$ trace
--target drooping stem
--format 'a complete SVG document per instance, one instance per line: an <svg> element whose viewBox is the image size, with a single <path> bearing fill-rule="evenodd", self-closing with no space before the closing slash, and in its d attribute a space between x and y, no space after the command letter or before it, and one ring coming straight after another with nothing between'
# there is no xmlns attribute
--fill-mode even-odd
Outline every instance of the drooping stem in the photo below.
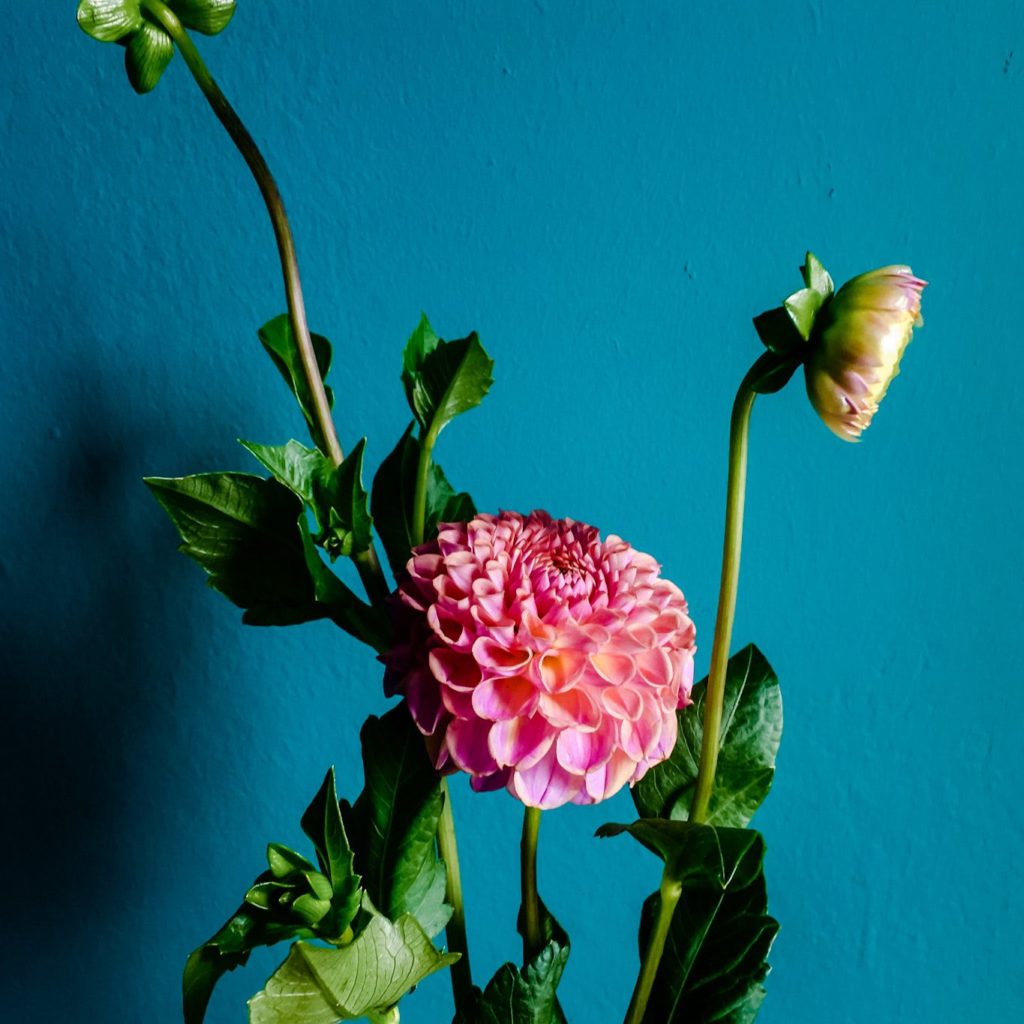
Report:
<svg viewBox="0 0 1024 1024"><path fill-rule="evenodd" d="M294 241L280 192L267 164L251 135L213 78L181 22L171 9L160 0L142 0L142 4L172 37L195 81L252 172L267 208L275 235L283 273L291 328L299 353L313 406L313 414L327 450L326 454L338 465L343 459L343 453L337 437L323 380L320 374L307 321Z"/></svg>
<svg viewBox="0 0 1024 1024"><path fill-rule="evenodd" d="M682 887L679 881L669 878L667 867L661 885L657 916L650 940L644 954L638 978L625 1019L625 1024L641 1024L653 986L669 932L673 915L681 895Z"/></svg>
<svg viewBox="0 0 1024 1024"><path fill-rule="evenodd" d="M447 779L442 776L441 783L443 802L437 837L438 849L447 871L446 900L453 909L446 931L449 950L461 954L461 959L450 968L453 996L457 1010L468 1010L472 987L471 970L462 891L461 874L449 785ZM422 437L413 505L412 541L414 548L423 543L425 532L427 481L429 474L432 452L437 437L429 434Z"/></svg>
<svg viewBox="0 0 1024 1024"><path fill-rule="evenodd" d="M272 224L280 259L286 293L290 326L299 354L305 380L312 402L314 419L328 456L337 467L345 457L339 442L323 380L319 370L308 325L294 239L277 184L258 146L212 76L177 15L161 0L142 0L142 5L164 28L173 39L199 88L241 154L253 175L264 201ZM384 601L390 591L373 544L354 558L355 564L367 594L374 603Z"/></svg>
<svg viewBox="0 0 1024 1024"><path fill-rule="evenodd" d="M544 945L540 916L540 903L537 884L537 850L541 813L539 808L525 807L520 848L523 945L524 965L528 965L540 952Z"/></svg>
<svg viewBox="0 0 1024 1024"><path fill-rule="evenodd" d="M449 951L461 953L461 959L451 966L452 989L456 1010L468 1010L472 989L472 979L463 900L461 879L454 820L451 808L450 791L446 777L441 779L443 802L437 837L438 849L447 869L446 900L452 908L452 914L446 929Z"/></svg>
<svg viewBox="0 0 1024 1024"><path fill-rule="evenodd" d="M753 368L743 380L736 395L731 418L726 513L721 580L705 706L700 762L690 814L690 821L701 823L707 819L718 760L726 675L731 637L735 614L741 554L750 415L756 395L753 386L756 375Z"/></svg>

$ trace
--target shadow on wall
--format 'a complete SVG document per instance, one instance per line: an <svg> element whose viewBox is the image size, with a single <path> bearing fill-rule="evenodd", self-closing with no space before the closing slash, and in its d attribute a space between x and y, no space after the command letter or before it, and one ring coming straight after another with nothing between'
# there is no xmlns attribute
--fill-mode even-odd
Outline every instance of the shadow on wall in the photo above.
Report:
<svg viewBox="0 0 1024 1024"><path fill-rule="evenodd" d="M0 870L5 881L4 965L16 1006L50 1008L57 976L62 1010L73 1019L97 945L113 957L128 916L142 911L146 844L160 810L152 767L169 742L166 716L175 703L176 664L147 653L147 619L173 613L183 578L156 587L148 570L148 550L168 545L158 516L147 516L149 498L139 479L137 428L128 421L135 414L117 393L118 379L103 362L112 355L91 332L73 271L56 251L43 254L38 264L50 268L43 281L30 280L6 306L20 344L32 344L32 373L5 413L20 425L8 448L7 486L0 529L0 646L6 699L0 735L5 766L2 815L7 841L0 845ZM188 658L188 631L182 627L176 661ZM47 951L61 953L58 973Z"/></svg>

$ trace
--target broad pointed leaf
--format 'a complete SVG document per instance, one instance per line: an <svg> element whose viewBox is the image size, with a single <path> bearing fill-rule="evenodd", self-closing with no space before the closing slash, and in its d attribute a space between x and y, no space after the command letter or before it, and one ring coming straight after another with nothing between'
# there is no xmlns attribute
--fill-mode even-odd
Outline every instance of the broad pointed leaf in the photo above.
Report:
<svg viewBox="0 0 1024 1024"><path fill-rule="evenodd" d="M431 937L441 931L452 913L445 901L446 870L436 851L435 839L442 808L442 798L438 777L428 757L422 737L403 702L381 718L368 718L361 733L365 786L353 807L345 807L346 827L363 881L363 886L378 909L392 919L411 913Z"/></svg>
<svg viewBox="0 0 1024 1024"><path fill-rule="evenodd" d="M777 677L760 651L752 644L728 660L719 760L708 820L710 824L741 827L747 825L771 787L783 723L782 702ZM707 679L693 687L693 704L679 712L678 740L669 758L648 771L631 792L642 817L687 819L700 758Z"/></svg>
<svg viewBox="0 0 1024 1024"><path fill-rule="evenodd" d="M410 407L425 434L435 439L445 425L458 415L478 405L487 393L492 383L493 361L488 357L475 333L456 341L447 342L439 340L424 316L408 342L403 357L403 381Z"/></svg>
<svg viewBox="0 0 1024 1024"><path fill-rule="evenodd" d="M783 304L785 309L804 342L810 339L815 319L824 301L824 296L813 288L807 287L796 292L785 299Z"/></svg>
<svg viewBox="0 0 1024 1024"><path fill-rule="evenodd" d="M805 262L801 269L806 286L815 290L826 299L834 293L834 284L832 278L821 262L812 252L808 251L805 258Z"/></svg>
<svg viewBox="0 0 1024 1024"><path fill-rule="evenodd" d="M318 481L322 481L332 468L329 460L318 449L309 449L294 439L281 446L271 446L245 441L239 441L272 475L305 503L311 506L314 499L314 489Z"/></svg>
<svg viewBox="0 0 1024 1024"><path fill-rule="evenodd" d="M338 948L328 949L301 942L295 944L288 958L268 981L266 987L249 1001L250 1024L326 1024L368 1017L372 1020L383 1016L414 986L431 974L458 960L458 954L441 954L413 917L406 915L393 922L375 914L366 927L351 944Z"/></svg>
<svg viewBox="0 0 1024 1024"><path fill-rule="evenodd" d="M288 315L284 313L265 324L258 333L261 342L295 397L304 415L313 441L322 451L326 450L325 442L316 424L313 401ZM313 333L312 340L315 355L321 377L326 380L331 364L331 345L327 339ZM328 403L333 405L333 393L327 388Z"/></svg>

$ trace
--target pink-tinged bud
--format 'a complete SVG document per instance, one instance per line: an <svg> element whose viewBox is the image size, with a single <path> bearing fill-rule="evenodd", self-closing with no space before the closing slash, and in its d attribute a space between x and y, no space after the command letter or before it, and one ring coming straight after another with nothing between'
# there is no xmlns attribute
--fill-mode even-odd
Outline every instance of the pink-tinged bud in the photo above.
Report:
<svg viewBox="0 0 1024 1024"><path fill-rule="evenodd" d="M909 266L895 265L876 269L848 281L822 309L816 320L813 349L805 364L806 387L812 405L829 428L844 441L856 441L869 425L892 380L899 372L899 363L915 327L924 324L920 312L922 292L927 283L914 276Z"/></svg>

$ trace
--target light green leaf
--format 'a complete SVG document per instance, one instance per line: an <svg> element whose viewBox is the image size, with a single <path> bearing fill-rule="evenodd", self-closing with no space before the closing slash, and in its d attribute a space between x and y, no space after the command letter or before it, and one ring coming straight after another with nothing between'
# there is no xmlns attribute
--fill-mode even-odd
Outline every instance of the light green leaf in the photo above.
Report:
<svg viewBox="0 0 1024 1024"><path fill-rule="evenodd" d="M313 401L305 375L302 363L287 314L283 314L266 323L257 333L261 342L296 399L304 415L313 441L322 451L326 450L325 442L316 424ZM331 345L327 339L314 333L311 337L316 358L321 377L326 380L331 364ZM328 403L333 405L333 393L327 388Z"/></svg>
<svg viewBox="0 0 1024 1024"><path fill-rule="evenodd" d="M81 0L78 6L77 19L79 26L91 37L103 42L115 42L136 31L142 26L143 20L139 0Z"/></svg>
<svg viewBox="0 0 1024 1024"><path fill-rule="evenodd" d="M444 902L446 877L444 864L437 855L435 839L442 808L442 797L438 777L428 757L422 737L404 703L393 708L381 718L369 717L362 730L361 739L366 786L352 807L343 806L347 831L366 892L378 909L392 919L411 913L431 937L440 932L451 916L451 908Z"/></svg>
<svg viewBox="0 0 1024 1024"><path fill-rule="evenodd" d="M832 278L821 262L812 252L808 251L805 258L805 262L801 270L806 286L818 292L825 300L834 293L834 284Z"/></svg>
<svg viewBox="0 0 1024 1024"><path fill-rule="evenodd" d="M149 92L155 87L174 55L174 45L169 35L160 27L149 22L144 22L140 29L134 33L128 43L125 55L126 70L131 83L136 92L142 94Z"/></svg>
<svg viewBox="0 0 1024 1024"><path fill-rule="evenodd" d="M195 30L207 35L215 35L224 29L231 20L235 12L237 0L167 0L168 4L187 28Z"/></svg>
<svg viewBox="0 0 1024 1024"><path fill-rule="evenodd" d="M282 844L276 843L269 843L267 849L267 859L271 874L275 879L283 880L294 874L300 874L314 870L314 866L306 858Z"/></svg>
<svg viewBox="0 0 1024 1024"><path fill-rule="evenodd" d="M332 1024L336 1022L383 1016L414 986L433 973L455 962L459 955L440 953L414 919L407 914L393 923L375 914L359 936L350 945L329 949L300 942L295 944L289 956L268 981L266 987L249 1001L250 1024Z"/></svg>
<svg viewBox="0 0 1024 1024"><path fill-rule="evenodd" d="M752 644L728 660L719 759L708 822L714 825L742 827L747 825L771 787L783 723L782 702L777 677L760 651ZM668 759L650 770L632 789L633 800L643 818L687 819L700 758L707 679L693 687L693 705L678 711L679 729L676 746Z"/></svg>
<svg viewBox="0 0 1024 1024"><path fill-rule="evenodd" d="M764 841L757 832L747 829L716 829L679 822L665 822L680 830L717 832L717 843L695 841L692 833L674 854L676 864L690 864L644 1018L645 1024L690 1024L695 1021L711 1024L751 1024L765 996L763 983L770 970L767 960L779 924L767 914L767 897L763 871ZM645 903L641 918L640 945L645 950L658 909L659 893L654 893ZM702 851L708 858L702 872L692 865Z"/></svg>
<svg viewBox="0 0 1024 1024"><path fill-rule="evenodd" d="M424 316L419 326L408 341L403 357L403 379L409 404L424 433L435 439L446 424L458 415L480 404L493 382L493 362L483 349L475 332L463 339L449 342L438 340Z"/></svg>
<svg viewBox="0 0 1024 1024"><path fill-rule="evenodd" d="M807 287L796 292L785 299L783 305L786 311L803 340L808 342L812 333L815 319L824 302L824 296L815 289Z"/></svg>
<svg viewBox="0 0 1024 1024"><path fill-rule="evenodd" d="M396 578L403 575L413 547L412 533L413 504L420 443L413 433L415 424L410 424L395 448L379 467L372 486L371 508L374 524L384 546L389 563ZM440 522L467 522L477 514L471 495L464 492L456 493L438 464L432 460L428 479L426 508L425 540L433 539Z"/></svg>
<svg viewBox="0 0 1024 1024"><path fill-rule="evenodd" d="M296 440L290 440L285 446L268 446L242 440L238 442L257 459L272 475L305 503L312 507L316 482L322 480L331 470L331 463L319 450L307 448Z"/></svg>

